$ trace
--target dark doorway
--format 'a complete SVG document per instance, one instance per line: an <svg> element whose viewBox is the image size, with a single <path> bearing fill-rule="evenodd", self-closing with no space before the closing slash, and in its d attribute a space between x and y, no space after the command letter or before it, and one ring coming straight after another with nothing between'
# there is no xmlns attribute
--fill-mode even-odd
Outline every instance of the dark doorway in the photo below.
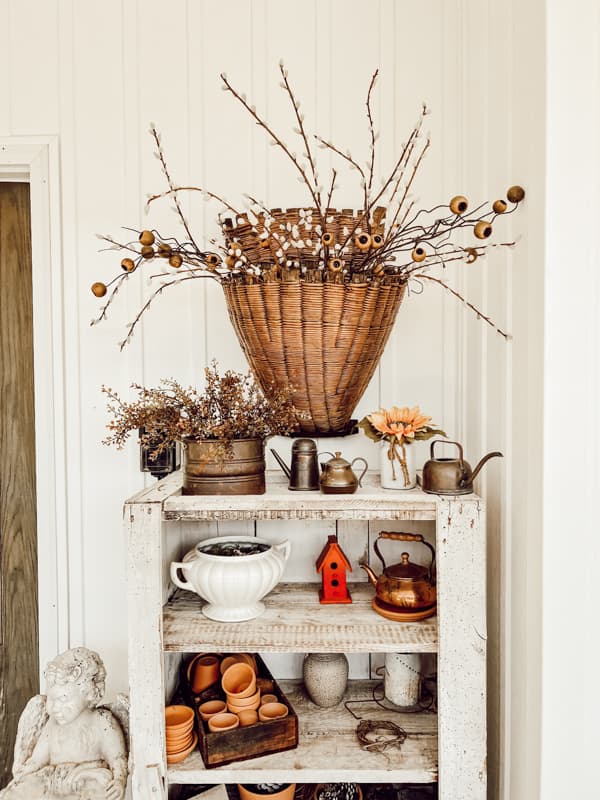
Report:
<svg viewBox="0 0 600 800"><path fill-rule="evenodd" d="M0 786L4 786L10 777L14 740L19 717L28 699L39 691L36 500L33 357L33 323L30 195L28 183L0 183Z"/></svg>

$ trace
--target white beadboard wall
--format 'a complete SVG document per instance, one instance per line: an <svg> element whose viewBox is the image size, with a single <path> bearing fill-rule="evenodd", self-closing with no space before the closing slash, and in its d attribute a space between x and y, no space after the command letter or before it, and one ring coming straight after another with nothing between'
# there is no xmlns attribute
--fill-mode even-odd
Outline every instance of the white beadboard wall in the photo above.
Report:
<svg viewBox="0 0 600 800"><path fill-rule="evenodd" d="M120 226L145 227L144 200L165 186L147 131L150 120L160 129L174 180L209 187L237 205L246 191L274 206L296 206L309 202L288 164L220 85L220 71L249 96L271 123L291 142L293 121L278 79L278 59L284 58L310 127L365 160L369 148L363 103L372 71L381 69L375 100L382 176L426 101L432 112L426 121L433 143L414 190L419 203L430 207L461 191L478 200L500 196L511 182L537 180L535 156L527 151L512 110L524 113L518 47L536 25L533 7L468 0L374 0L367 4L352 0L240 0L234 4L209 0L103 0L0 0L0 136L58 134L60 140L65 361L68 476L68 607L58 611L68 617L69 639L60 646L84 643L100 651L108 664L110 692L126 688L125 544L121 528L121 502L143 484L135 443L122 454L101 446L107 416L100 388L103 383L126 394L130 381L153 383L168 375L192 383L213 356L226 368L246 368L218 286L200 281L174 288L154 303L130 345L120 354L116 345L150 289L134 276L102 326L88 326L100 306L88 289L93 281L106 279L118 270L119 254L99 252L98 232L120 236ZM518 775L509 794L510 751L518 749L518 728L511 719L510 695L523 687L517 665L525 646L521 640L508 647L513 606L518 609L526 589L510 587L511 566L516 557L513 542L523 523L511 521L513 387L529 374L532 361L518 357L527 338L507 343L432 285L406 299L380 367L355 413L358 418L382 404L420 404L452 437L463 441L472 464L487 450L501 449L507 457L490 463L478 485L489 503L490 797L525 798ZM499 251L472 267L449 268L445 276L506 328L523 332L531 310L515 291L515 271L530 265L525 234L515 254ZM295 549L290 579L307 578L328 530L305 526L263 526L258 535L292 536ZM216 208L192 194L183 200L194 231L214 236ZM542 223L525 209L498 224L497 241L508 241ZM340 533L355 563L377 531L341 529ZM177 220L166 200L154 203L148 220L162 231L177 231ZM340 444L345 454L366 456L376 466L377 450L361 435ZM345 173L337 199L338 207L355 205L359 192L355 178ZM189 542L190 533L173 530L175 552ZM298 659L278 660L282 673L298 668ZM368 669L366 660L352 664L357 675ZM324 174L332 162L319 150ZM290 444L281 439L275 445L287 454Z"/></svg>

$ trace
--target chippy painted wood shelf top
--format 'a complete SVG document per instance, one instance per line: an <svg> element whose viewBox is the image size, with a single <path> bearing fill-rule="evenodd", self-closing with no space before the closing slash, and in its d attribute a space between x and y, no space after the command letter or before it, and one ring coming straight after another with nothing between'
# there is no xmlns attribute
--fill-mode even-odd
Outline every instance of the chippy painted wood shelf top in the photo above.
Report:
<svg viewBox="0 0 600 800"><path fill-rule="evenodd" d="M417 622L395 622L384 619L371 608L371 601L374 593L370 584L350 584L353 603L345 605L320 605L317 598L318 584L283 583L277 586L265 599L266 612L258 618L241 623L222 623L211 621L202 615L201 610L204 601L190 592L176 591L163 609L163 648L167 651L194 652L200 642L219 647L221 651L242 652L406 652L437 652L437 617Z"/></svg>
<svg viewBox="0 0 600 800"><path fill-rule="evenodd" d="M266 520L270 519L325 520L404 520L436 520L438 500L435 495L425 493L419 488L407 491L384 490L380 487L379 472L368 472L363 485L355 494L327 495L316 492L292 492L287 489L287 481L279 471L267 471L267 492L262 495L210 496L182 496L181 491L181 470L137 494L129 500L129 504L162 502L163 519L187 521L210 520ZM472 494L463 496L464 500L478 500L477 495Z"/></svg>
<svg viewBox="0 0 600 800"><path fill-rule="evenodd" d="M390 713L371 703L355 707L365 719L392 720L406 730L408 736L401 748L391 747L382 753L368 752L360 749L356 739L357 720L341 705L328 709L319 708L309 701L299 683L281 681L282 687L298 715L299 723L299 746L295 749L207 770L197 749L182 763L168 768L168 781L175 783L255 783L267 780L271 782L328 782L340 780L362 782L430 783L437 781L437 716L431 713L408 714ZM373 681L350 681L345 699L367 699L371 697Z"/></svg>

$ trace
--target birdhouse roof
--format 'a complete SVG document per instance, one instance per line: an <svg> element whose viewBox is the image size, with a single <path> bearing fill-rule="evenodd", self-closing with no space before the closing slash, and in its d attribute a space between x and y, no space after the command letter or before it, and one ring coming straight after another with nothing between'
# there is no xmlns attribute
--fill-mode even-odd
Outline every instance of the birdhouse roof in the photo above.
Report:
<svg viewBox="0 0 600 800"><path fill-rule="evenodd" d="M327 560L337 558L337 560L342 561L344 565L348 570L352 571L352 566L338 543L335 535L330 535L316 562L316 566L317 572L321 572Z"/></svg>

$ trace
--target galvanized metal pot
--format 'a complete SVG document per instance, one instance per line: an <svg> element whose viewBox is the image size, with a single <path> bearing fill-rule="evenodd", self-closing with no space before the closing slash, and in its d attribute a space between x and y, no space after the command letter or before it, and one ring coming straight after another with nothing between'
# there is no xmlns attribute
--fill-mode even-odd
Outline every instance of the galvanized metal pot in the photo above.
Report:
<svg viewBox="0 0 600 800"><path fill-rule="evenodd" d="M184 456L183 461L183 481L182 494L187 495L220 495L265 494L265 469L264 440L260 438L249 438L245 439L234 439L232 443L232 458L223 455L214 439L186 440L183 443Z"/></svg>

